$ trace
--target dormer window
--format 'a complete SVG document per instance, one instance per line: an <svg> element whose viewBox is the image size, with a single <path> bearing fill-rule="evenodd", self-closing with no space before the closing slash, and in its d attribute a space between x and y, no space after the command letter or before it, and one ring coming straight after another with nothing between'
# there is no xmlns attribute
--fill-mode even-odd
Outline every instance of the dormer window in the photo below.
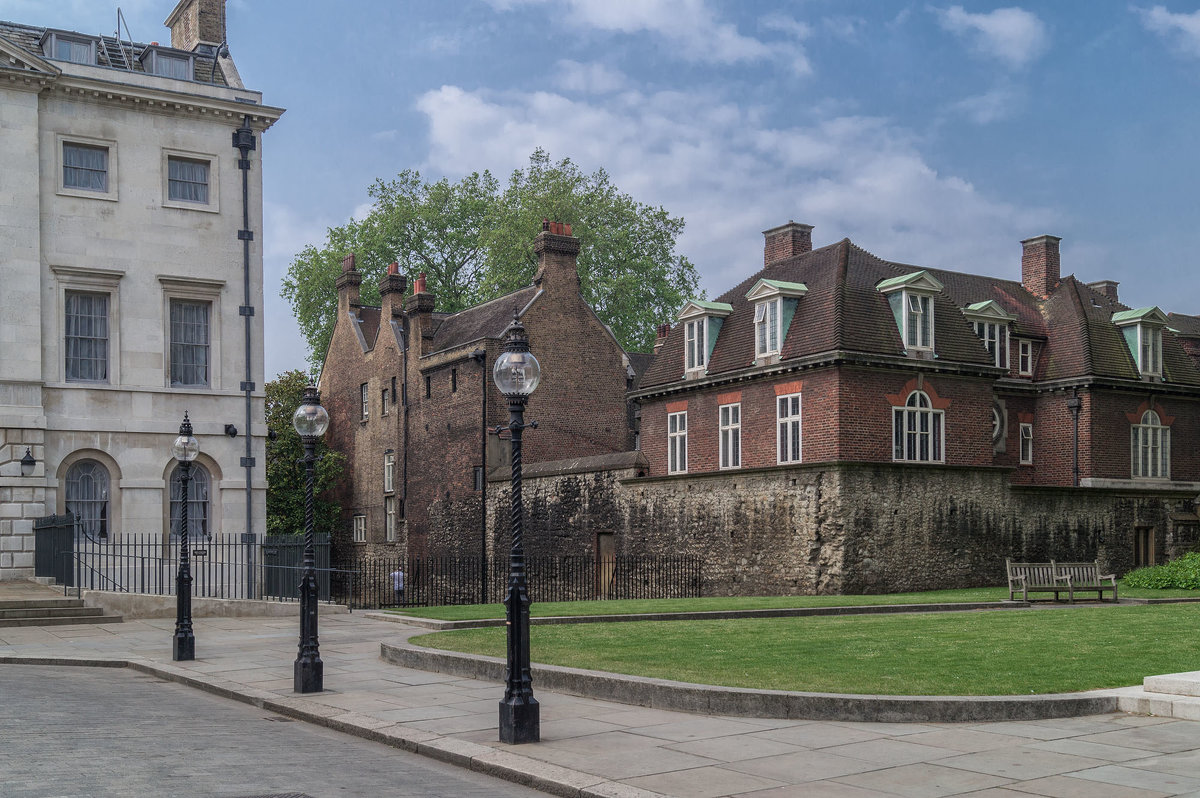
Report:
<svg viewBox="0 0 1200 798"><path fill-rule="evenodd" d="M714 346L725 317L732 313L732 306L726 303L707 302L694 300L686 304L679 317L684 329L684 378L704 376Z"/></svg>
<svg viewBox="0 0 1200 798"><path fill-rule="evenodd" d="M912 352L932 351L934 347L934 307L933 296L942 290L942 284L925 271L881 281L876 288L887 296L906 350Z"/></svg>
<svg viewBox="0 0 1200 798"><path fill-rule="evenodd" d="M807 293L807 285L770 279L759 279L745 296L754 303L754 319L755 359L761 365L766 359L780 356L790 322L795 313L800 298Z"/></svg>
<svg viewBox="0 0 1200 798"><path fill-rule="evenodd" d="M47 31L42 40L43 53L49 58L83 64L96 65L96 40L89 37L55 31Z"/></svg>
<svg viewBox="0 0 1200 798"><path fill-rule="evenodd" d="M1112 319L1121 331L1142 378L1163 379L1162 348L1162 330L1168 321L1166 315L1156 307L1152 307L1115 313Z"/></svg>
<svg viewBox="0 0 1200 798"><path fill-rule="evenodd" d="M1009 326L1016 318L1005 310L994 299L967 306L963 311L965 316L991 356L993 365L1006 370L1009 366Z"/></svg>
<svg viewBox="0 0 1200 798"><path fill-rule="evenodd" d="M150 74L181 80L193 80L193 56L189 53L170 51L151 46L146 48L140 57L145 71Z"/></svg>

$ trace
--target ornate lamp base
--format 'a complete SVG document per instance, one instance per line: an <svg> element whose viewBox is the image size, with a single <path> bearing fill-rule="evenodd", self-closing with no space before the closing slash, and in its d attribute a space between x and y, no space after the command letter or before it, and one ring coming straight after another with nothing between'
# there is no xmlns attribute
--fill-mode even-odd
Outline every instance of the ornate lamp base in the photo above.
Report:
<svg viewBox="0 0 1200 798"><path fill-rule="evenodd" d="M517 697L499 702L499 733L500 741L509 744L519 744L540 741L540 707L536 699L531 696L524 699Z"/></svg>

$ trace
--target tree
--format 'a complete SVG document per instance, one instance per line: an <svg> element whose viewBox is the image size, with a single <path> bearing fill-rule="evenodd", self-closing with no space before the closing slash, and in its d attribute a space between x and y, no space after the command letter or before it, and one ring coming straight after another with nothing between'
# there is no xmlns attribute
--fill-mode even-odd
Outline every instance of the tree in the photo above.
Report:
<svg viewBox="0 0 1200 798"><path fill-rule="evenodd" d="M628 351L648 351L654 342L656 324L670 319L684 302L698 295L699 275L688 259L675 253L675 243L686 222L619 191L603 168L586 175L569 158L556 163L540 148L530 156L528 168L515 170L503 190L490 172L473 173L453 183L443 179L429 184L415 170L406 170L391 181L376 180L369 192L375 204L367 217L329 230L323 248L307 247L292 260L282 293L291 303L310 348L310 359L318 366L329 343L336 317L335 283L344 254L354 251L363 276L362 302L378 302L377 283L393 259L406 274L426 273L428 289L438 297L438 309L451 312L503 295L530 283L538 267L532 245L544 218L569 223L583 246L578 260L583 295Z"/></svg>
<svg viewBox="0 0 1200 798"><path fill-rule="evenodd" d="M305 477L303 463L303 445L292 424L292 415L301 402L305 386L311 383L309 376L302 371L294 370L282 374L265 384L266 421L269 429L275 433L275 439L266 442L267 509L267 534L295 534L304 532ZM322 496L340 480L345 464L345 456L329 449L323 440L318 442L316 450L318 457L314 477L314 528L319 531L331 530L338 522L341 510L337 503Z"/></svg>

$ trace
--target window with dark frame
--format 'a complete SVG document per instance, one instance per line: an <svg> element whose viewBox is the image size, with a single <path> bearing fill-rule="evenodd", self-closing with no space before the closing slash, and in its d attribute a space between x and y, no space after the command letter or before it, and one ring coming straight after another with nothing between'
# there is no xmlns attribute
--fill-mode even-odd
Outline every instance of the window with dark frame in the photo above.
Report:
<svg viewBox="0 0 1200 798"><path fill-rule="evenodd" d="M168 200L173 201L205 204L209 204L209 176L210 162L206 160L194 159L175 156L167 156L168 174Z"/></svg>
<svg viewBox="0 0 1200 798"><path fill-rule="evenodd" d="M386 388L381 389L381 416L387 416L389 413L389 408L388 397L389 389L385 387Z"/></svg>
<svg viewBox="0 0 1200 798"><path fill-rule="evenodd" d="M209 326L210 302L172 299L170 303L170 384L174 387L205 387L209 385Z"/></svg>
<svg viewBox="0 0 1200 798"><path fill-rule="evenodd" d="M397 379L395 376L391 376L391 402L394 406L397 401Z"/></svg>
<svg viewBox="0 0 1200 798"><path fill-rule="evenodd" d="M108 381L109 331L109 295L71 291L66 291L65 296L65 325L64 329L65 359L65 379L70 382L104 382Z"/></svg>
<svg viewBox="0 0 1200 798"><path fill-rule="evenodd" d="M92 145L75 142L64 141L62 145L63 187L67 189L75 189L108 193L109 147Z"/></svg>
<svg viewBox="0 0 1200 798"><path fill-rule="evenodd" d="M425 375L425 398L431 398L431 387L432 383L431 379L431 375Z"/></svg>
<svg viewBox="0 0 1200 798"><path fill-rule="evenodd" d="M451 372L451 393L457 392L457 369L452 367Z"/></svg>
<svg viewBox="0 0 1200 798"><path fill-rule="evenodd" d="M483 490L484 476L484 469L480 466L473 467L474 490L479 491Z"/></svg>

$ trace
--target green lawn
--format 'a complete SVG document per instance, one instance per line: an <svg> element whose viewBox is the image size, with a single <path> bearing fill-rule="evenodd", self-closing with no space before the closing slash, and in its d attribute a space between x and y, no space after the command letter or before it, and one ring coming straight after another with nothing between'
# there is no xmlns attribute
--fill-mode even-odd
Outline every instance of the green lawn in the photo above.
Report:
<svg viewBox="0 0 1200 798"><path fill-rule="evenodd" d="M731 597L711 597L695 599L629 600L538 603L531 604L531 615L536 616L605 615L644 613L737 610L869 605L999 601L1008 599L1008 588L994 587L877 595ZM436 607L413 607L395 611L404 614L440 620L471 620L504 617L503 604ZM1144 598L1200 597L1200 591L1136 589L1121 585L1118 592L1121 597ZM1034 598L1050 598L1050 594L1037 594Z"/></svg>
<svg viewBox="0 0 1200 798"><path fill-rule="evenodd" d="M1139 684L1144 676L1200 669L1200 607L1190 604L1150 606L1056 608L1043 610L698 621L606 623L531 627L531 649L534 662L709 684L771 689L868 694L947 695L1002 695L1062 692ZM490 628L437 633L412 639L418 645L504 657L504 628Z"/></svg>

